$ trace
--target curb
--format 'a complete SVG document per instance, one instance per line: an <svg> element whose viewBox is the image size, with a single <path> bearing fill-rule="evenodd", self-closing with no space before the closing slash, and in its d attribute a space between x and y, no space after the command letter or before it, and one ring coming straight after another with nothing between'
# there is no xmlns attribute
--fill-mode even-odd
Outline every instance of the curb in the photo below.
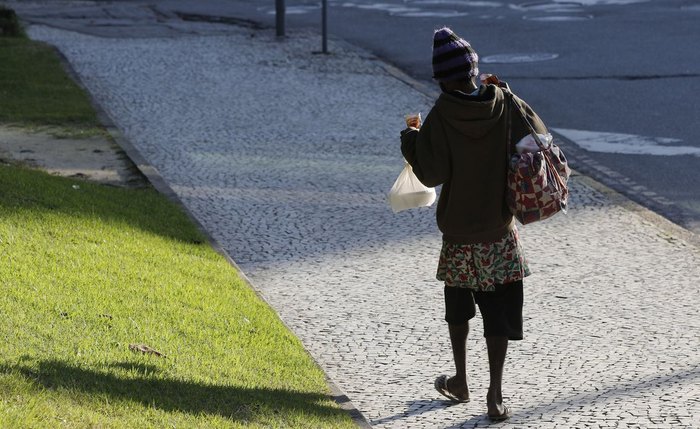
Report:
<svg viewBox="0 0 700 429"><path fill-rule="evenodd" d="M651 210L632 200L604 184L588 176L578 173L576 173L580 181L606 196L613 204L636 214L645 220L653 224L664 233L670 236L671 240L679 240L696 247L700 249L700 236L675 223L663 216Z"/></svg>
<svg viewBox="0 0 700 429"><path fill-rule="evenodd" d="M264 295L245 274L234 260L185 205L174 191L163 178L155 167L149 164L139 151L121 132L116 126L113 120L97 101L85 85L82 80L63 53L55 45L50 45L56 53L65 71L85 92L89 97L91 104L95 110L99 121L119 147L125 152L125 156L133 163L135 167L156 190L178 206L188 217L202 234L208 245L225 258L228 263L233 267L244 282L273 312L286 329L296 337L295 333L280 316ZM307 354L324 373L327 384L331 392L330 398L336 402L340 408L346 412L357 427L364 429L371 428L369 421L354 405L347 395L328 375L302 342L298 340Z"/></svg>

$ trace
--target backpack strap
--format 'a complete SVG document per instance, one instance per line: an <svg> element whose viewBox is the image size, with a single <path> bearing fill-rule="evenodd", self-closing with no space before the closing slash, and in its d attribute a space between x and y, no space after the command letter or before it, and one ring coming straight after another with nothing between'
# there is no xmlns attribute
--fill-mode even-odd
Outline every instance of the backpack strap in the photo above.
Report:
<svg viewBox="0 0 700 429"><path fill-rule="evenodd" d="M515 97L509 87L507 83L501 81L499 85L500 86L506 97L509 101L509 104L515 107L518 111L519 115L527 127L534 140L541 150L545 150L546 146L542 142L533 126L529 120L521 105L515 101ZM514 147L513 142L509 142L509 148L511 151ZM509 129L512 124L509 118L509 124L508 122ZM509 135L509 141L512 139Z"/></svg>
<svg viewBox="0 0 700 429"><path fill-rule="evenodd" d="M512 97L513 95L509 88L508 84L505 82L499 82L498 86L499 86L503 93L505 99L504 106L506 118L507 135L506 140L507 149L506 153L507 157L507 165L510 169L510 164L514 150L514 144L512 141L512 122L511 105L513 102Z"/></svg>

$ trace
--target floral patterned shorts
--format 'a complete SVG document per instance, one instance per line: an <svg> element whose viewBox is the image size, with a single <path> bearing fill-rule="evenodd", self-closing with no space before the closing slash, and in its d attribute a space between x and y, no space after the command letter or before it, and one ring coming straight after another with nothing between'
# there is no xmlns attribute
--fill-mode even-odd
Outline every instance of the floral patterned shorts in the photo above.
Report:
<svg viewBox="0 0 700 429"><path fill-rule="evenodd" d="M479 291L495 291L495 284L503 284L518 281L529 275L530 271L519 240L518 230L515 228L499 240L493 242L470 244L454 244L443 242L436 277L439 281L444 281L445 286L467 288Z"/></svg>

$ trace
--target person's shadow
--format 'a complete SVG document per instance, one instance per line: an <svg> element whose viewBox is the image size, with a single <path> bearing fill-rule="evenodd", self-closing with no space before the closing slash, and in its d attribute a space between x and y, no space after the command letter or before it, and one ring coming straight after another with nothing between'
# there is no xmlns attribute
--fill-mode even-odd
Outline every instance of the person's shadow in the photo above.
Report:
<svg viewBox="0 0 700 429"><path fill-rule="evenodd" d="M664 386L683 385L696 385L700 376L700 368L692 365L685 368L649 375L645 377L594 388L587 391L580 391L568 396L562 396L553 401L516 409L512 418L504 421L491 421L486 413L474 415L466 420L441 429L461 429L488 426L502 427L506 426L519 427L522 421L538 422L545 415L556 415L562 413L578 413L581 407L597 404L602 406L610 404L616 399L632 401L636 399L636 394L657 390ZM370 421L374 425L378 425L408 418L429 412L440 410L459 405L443 400L418 400L406 402L406 411L390 416L377 419ZM607 420L614 415L605 413L597 416L591 414L591 419Z"/></svg>
<svg viewBox="0 0 700 429"><path fill-rule="evenodd" d="M430 412L442 410L455 406L465 406L462 404L457 404L448 400L438 399L424 399L411 401L406 403L406 410L400 413L394 415L371 420L371 425L379 425L409 418L413 416L419 415ZM483 425L491 423L485 413L484 415L475 416L464 424L473 424L478 423Z"/></svg>
<svg viewBox="0 0 700 429"><path fill-rule="evenodd" d="M89 394L106 395L116 399L124 399L162 410L183 412L195 415L203 414L216 415L235 421L254 421L256 414L288 411L292 409L322 418L338 417L345 412L329 403L331 396L315 393L279 389L259 388L250 388L237 386L216 385L178 380L157 376L160 371L158 366L126 362L113 363L110 367L127 370L131 375L122 377L109 372L83 368L57 360L44 360L35 365L0 365L0 373L21 375L46 389L57 390L77 391ZM133 373L150 375L133 377Z"/></svg>

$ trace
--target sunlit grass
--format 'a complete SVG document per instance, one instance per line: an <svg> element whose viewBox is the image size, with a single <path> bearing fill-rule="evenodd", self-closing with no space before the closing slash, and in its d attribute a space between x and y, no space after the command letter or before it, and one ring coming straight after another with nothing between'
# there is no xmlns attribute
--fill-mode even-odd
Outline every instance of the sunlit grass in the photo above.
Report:
<svg viewBox="0 0 700 429"><path fill-rule="evenodd" d="M56 177L23 168L0 165L0 340L0 427L139 427L352 427L349 417L330 399L322 372L268 306L257 297L222 256L213 251L180 209L151 189L131 190L107 187ZM144 344L164 354L165 358L130 350L129 344Z"/></svg>

